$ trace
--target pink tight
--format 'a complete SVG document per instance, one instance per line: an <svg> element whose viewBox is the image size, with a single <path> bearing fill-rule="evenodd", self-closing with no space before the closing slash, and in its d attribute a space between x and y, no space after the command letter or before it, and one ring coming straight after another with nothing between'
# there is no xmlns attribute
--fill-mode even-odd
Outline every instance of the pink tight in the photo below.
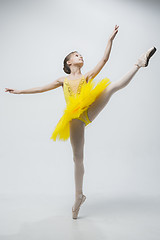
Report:
<svg viewBox="0 0 160 240"><path fill-rule="evenodd" d="M70 140L73 152L74 169L75 185L75 196L76 200L74 205L76 208L76 204L78 204L78 196L83 193L83 186L84 166L83 162L84 146L84 139L85 123L83 122L79 119L73 119L70 123ZM112 95L117 91L125 87L131 80L138 70L139 68L138 66L134 65L119 81L113 82L107 87L95 101L88 109L88 116L91 122L92 121L96 118L96 117L102 110L107 104Z"/></svg>

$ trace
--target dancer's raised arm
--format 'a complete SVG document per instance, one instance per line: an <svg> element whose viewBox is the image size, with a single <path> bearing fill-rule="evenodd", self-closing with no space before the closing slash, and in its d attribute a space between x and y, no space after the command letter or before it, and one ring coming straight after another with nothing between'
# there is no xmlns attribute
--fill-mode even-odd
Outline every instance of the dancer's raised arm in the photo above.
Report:
<svg viewBox="0 0 160 240"><path fill-rule="evenodd" d="M88 79L92 78L96 78L94 77L99 73L106 63L108 61L110 54L113 40L115 37L118 31L119 26L115 25L115 28L108 40L108 41L105 51L104 55L100 61L92 70L87 73L88 77Z"/></svg>
<svg viewBox="0 0 160 240"><path fill-rule="evenodd" d="M31 89L19 90L15 89L5 88L6 89L5 92L8 92L16 94L25 94L40 93L54 89L58 87L62 86L62 84L64 77L61 77L52 82L44 86L32 88Z"/></svg>

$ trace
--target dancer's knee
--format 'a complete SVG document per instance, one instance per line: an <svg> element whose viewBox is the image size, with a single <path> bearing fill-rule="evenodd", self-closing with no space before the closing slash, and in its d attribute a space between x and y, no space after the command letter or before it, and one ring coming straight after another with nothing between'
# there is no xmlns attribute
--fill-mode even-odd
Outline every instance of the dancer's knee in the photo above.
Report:
<svg viewBox="0 0 160 240"><path fill-rule="evenodd" d="M82 151L80 152L74 152L73 157L73 161L77 164L82 164L83 162L83 152Z"/></svg>

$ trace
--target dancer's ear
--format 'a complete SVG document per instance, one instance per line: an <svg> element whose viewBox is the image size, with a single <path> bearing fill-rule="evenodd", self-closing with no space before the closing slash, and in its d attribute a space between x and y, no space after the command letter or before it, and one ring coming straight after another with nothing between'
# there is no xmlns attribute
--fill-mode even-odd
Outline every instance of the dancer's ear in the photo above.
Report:
<svg viewBox="0 0 160 240"><path fill-rule="evenodd" d="M71 61L69 59L67 62L68 67L69 66L71 65Z"/></svg>

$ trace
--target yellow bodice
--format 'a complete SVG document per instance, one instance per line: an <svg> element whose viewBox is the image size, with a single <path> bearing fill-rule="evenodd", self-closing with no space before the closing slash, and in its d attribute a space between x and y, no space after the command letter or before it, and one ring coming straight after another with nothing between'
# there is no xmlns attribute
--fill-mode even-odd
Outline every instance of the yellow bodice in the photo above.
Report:
<svg viewBox="0 0 160 240"><path fill-rule="evenodd" d="M87 111L89 107L111 82L108 78L105 78L98 82L97 86L91 77L88 81L88 83L86 80L83 74L80 79L70 80L66 78L64 79L63 86L64 95L66 102L67 103L62 116L57 124L51 137L54 141L58 138L60 140L64 140L64 141L68 139L70 135L70 121L73 119L79 119L83 121L85 119L86 122L87 116ZM88 118L88 122L90 121Z"/></svg>
<svg viewBox="0 0 160 240"><path fill-rule="evenodd" d="M69 96L76 95L74 94L79 94L81 90L82 85L87 84L86 80L84 76L84 75L79 79L73 80L69 80L66 78L64 79L63 88L64 95L66 103L70 102L69 101Z"/></svg>

